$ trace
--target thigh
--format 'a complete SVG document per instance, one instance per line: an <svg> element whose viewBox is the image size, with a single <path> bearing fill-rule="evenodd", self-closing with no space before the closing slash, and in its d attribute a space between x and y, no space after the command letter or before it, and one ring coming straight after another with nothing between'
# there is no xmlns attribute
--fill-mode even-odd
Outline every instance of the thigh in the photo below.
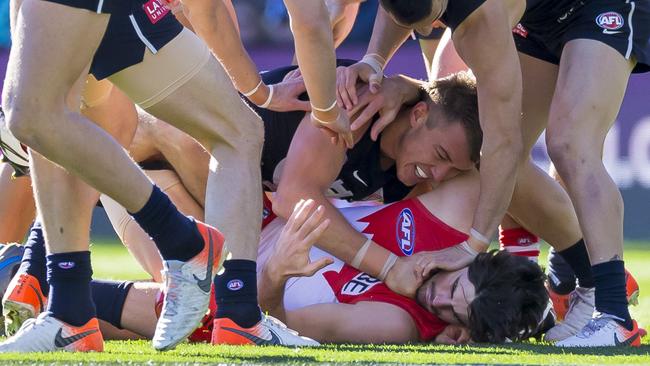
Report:
<svg viewBox="0 0 650 366"><path fill-rule="evenodd" d="M253 146L256 154L261 147L263 132L263 125L259 116L243 101L223 68L214 58L210 58L193 77L160 102L146 109L148 112L189 134L196 139L210 152L217 143L226 143L239 150L244 149L249 145Z"/></svg>
<svg viewBox="0 0 650 366"><path fill-rule="evenodd" d="M561 58L559 74L555 93L553 97L547 133L547 143L550 149L559 144L564 146L573 145L578 147L602 152L603 142L618 113L627 85L628 80L635 63L624 58L619 52L605 44L595 40L577 39L566 44Z"/></svg>
<svg viewBox="0 0 650 366"><path fill-rule="evenodd" d="M94 53L102 38L110 15L93 13L89 11L40 0L25 0L20 7L13 34L14 45L11 51L5 81L3 104L8 105L18 102L39 108L48 107L47 103L62 103L66 94L90 62Z"/></svg>

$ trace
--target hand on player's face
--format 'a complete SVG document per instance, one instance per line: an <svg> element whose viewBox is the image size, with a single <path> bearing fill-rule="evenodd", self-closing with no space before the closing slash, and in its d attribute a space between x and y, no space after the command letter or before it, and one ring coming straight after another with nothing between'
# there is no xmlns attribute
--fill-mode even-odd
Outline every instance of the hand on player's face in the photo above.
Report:
<svg viewBox="0 0 650 366"><path fill-rule="evenodd" d="M314 275L317 271L333 262L332 258L322 258L314 262L310 261L309 253L312 247L328 227L330 220L324 218L324 206L315 207L314 200L300 200L296 205L292 214L284 227L276 244L274 252L267 265L274 274L285 278Z"/></svg>
<svg viewBox="0 0 650 366"><path fill-rule="evenodd" d="M474 300L475 294L475 288L468 276L468 269L464 268L456 271L440 271L424 282L422 286L418 289L416 299L419 304L442 320L450 324L461 325L467 327L469 323L469 304Z"/></svg>

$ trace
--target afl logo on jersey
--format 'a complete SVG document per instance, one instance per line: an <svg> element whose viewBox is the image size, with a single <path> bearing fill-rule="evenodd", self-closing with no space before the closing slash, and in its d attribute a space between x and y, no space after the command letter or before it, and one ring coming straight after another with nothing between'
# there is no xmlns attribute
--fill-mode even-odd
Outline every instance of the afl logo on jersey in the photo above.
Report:
<svg viewBox="0 0 650 366"><path fill-rule="evenodd" d="M601 14L597 16L596 21L597 25L602 28L606 30L616 30L622 28L624 24L624 20L621 14L614 12L607 12Z"/></svg>
<svg viewBox="0 0 650 366"><path fill-rule="evenodd" d="M415 234L416 236L414 217L410 209L406 208L400 212L397 221L396 229L397 243L404 255L409 256L413 254L415 243Z"/></svg>

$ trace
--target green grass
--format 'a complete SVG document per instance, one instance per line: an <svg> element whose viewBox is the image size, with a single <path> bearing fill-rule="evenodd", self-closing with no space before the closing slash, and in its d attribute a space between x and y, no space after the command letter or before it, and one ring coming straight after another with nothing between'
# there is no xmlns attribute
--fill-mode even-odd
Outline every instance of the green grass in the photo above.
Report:
<svg viewBox="0 0 650 366"><path fill-rule="evenodd" d="M565 350L542 344L529 343L501 346L490 345L454 346L421 345L387 346L326 345L311 349L299 349L276 347L248 347L195 345L183 344L173 351L162 353L154 351L148 342L142 341L125 342L107 341L105 352L100 354L79 354L63 353L24 355L0 355L0 363L5 364L155 364L159 363L180 364L218 363L223 364L241 363L266 365L275 364L309 365L314 364L476 364L575 365L633 364L650 365L650 337L644 337L642 347L635 349L597 349ZM101 243L92 247L95 278L128 279L144 279L148 277L122 247L114 244ZM626 266L634 275L641 287L640 305L631 309L640 326L650 326L650 242L628 242L626 246ZM541 258L545 259L545 251Z"/></svg>

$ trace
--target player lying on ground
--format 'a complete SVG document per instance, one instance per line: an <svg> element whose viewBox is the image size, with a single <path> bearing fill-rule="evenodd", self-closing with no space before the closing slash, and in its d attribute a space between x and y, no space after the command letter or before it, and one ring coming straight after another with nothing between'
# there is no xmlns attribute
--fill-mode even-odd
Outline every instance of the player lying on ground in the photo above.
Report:
<svg viewBox="0 0 650 366"><path fill-rule="evenodd" d="M474 340L498 342L506 338L517 339L536 330L548 303L548 297L543 286L544 277L539 267L522 257L515 257L506 252L481 254L469 267L458 271L436 273L419 288L415 300L401 296L391 291L380 281L347 265L324 251L311 247L330 221L324 219L324 210L311 201L301 203L286 225L282 218L266 217L258 257L259 296L262 308L300 332L321 342L392 343L423 341L466 341L467 337L460 327L468 328ZM422 196L386 205L371 204L341 208L342 215L359 230L395 254L402 256L423 251L441 249L466 239L467 235L457 229L467 230L468 216L476 202L478 182L473 173L444 183L437 189ZM152 336L156 320L154 311L159 285L152 283L104 283L92 285L99 316L113 325L146 337ZM244 344L256 340L230 334L228 323L218 320L206 317L203 325L190 339L220 341L220 337L238 338ZM133 245L154 247L146 235L130 230L128 240ZM123 215L115 206L107 206L110 217ZM510 315L494 318L496 312ZM447 325L455 326L444 331ZM104 329L105 334L115 333Z"/></svg>

